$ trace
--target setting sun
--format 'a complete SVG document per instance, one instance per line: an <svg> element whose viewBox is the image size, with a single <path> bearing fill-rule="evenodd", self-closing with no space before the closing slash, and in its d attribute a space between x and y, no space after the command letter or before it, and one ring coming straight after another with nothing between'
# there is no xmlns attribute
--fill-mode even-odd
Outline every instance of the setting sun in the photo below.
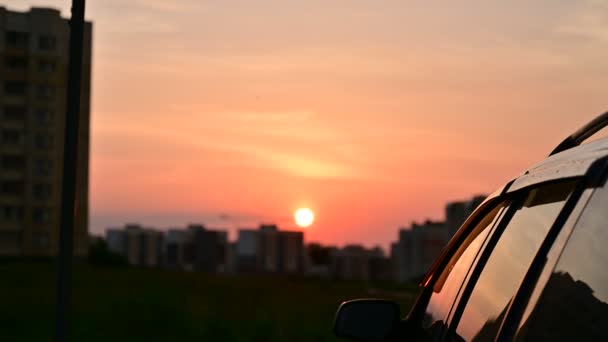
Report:
<svg viewBox="0 0 608 342"><path fill-rule="evenodd" d="M294 216L296 224L301 227L307 227L311 225L313 223L314 219L314 214L311 209L305 208L301 208L297 210L296 211L294 215Z"/></svg>

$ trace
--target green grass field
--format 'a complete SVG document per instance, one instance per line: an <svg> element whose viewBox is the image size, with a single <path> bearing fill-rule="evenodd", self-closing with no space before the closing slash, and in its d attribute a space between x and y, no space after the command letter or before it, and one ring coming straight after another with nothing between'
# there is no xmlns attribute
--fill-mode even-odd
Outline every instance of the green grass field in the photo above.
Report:
<svg viewBox="0 0 608 342"><path fill-rule="evenodd" d="M347 299L366 297L392 298L400 302L404 313L410 307L416 290L415 286L373 285L365 283L279 277L222 276L129 268L77 265L74 270L71 330L71 341L243 341L327 341L336 340L331 331L335 311L340 302ZM54 331L56 271L53 262L2 262L0 266L0 341L52 341Z"/></svg>

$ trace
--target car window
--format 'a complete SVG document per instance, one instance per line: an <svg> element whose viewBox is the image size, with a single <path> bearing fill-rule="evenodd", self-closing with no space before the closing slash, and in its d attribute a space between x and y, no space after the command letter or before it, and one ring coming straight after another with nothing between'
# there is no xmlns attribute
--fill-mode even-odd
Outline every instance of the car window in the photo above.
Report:
<svg viewBox="0 0 608 342"><path fill-rule="evenodd" d="M576 225L559 260L530 316L518 332L517 341L562 340L599 341L608 341L608 331L605 326L608 316L608 214L608 188L604 187L595 192Z"/></svg>
<svg viewBox="0 0 608 342"><path fill-rule="evenodd" d="M487 261L476 283L463 311L456 329L456 336L458 340L473 341L480 341L493 340L508 306L517 289L537 250L575 185L573 181L547 185L531 190L519 204L519 207L504 230L496 232L495 238L499 239Z"/></svg>
<svg viewBox="0 0 608 342"><path fill-rule="evenodd" d="M589 200L595 189L589 188L584 190L575 206L560 231L556 238L552 241L552 245L544 257L544 270L539 274L534 288L530 294L528 301L529 305L525 308L519 321L513 323L518 324L517 329L522 327L530 316L548 281L557 263L562 251L568 240L575 225L578 221Z"/></svg>
<svg viewBox="0 0 608 342"><path fill-rule="evenodd" d="M505 205L503 201L489 212L483 217L479 221L456 251L435 283L433 287L433 292L426 310L423 326L430 335L439 335L443 329L445 320L450 310L462 283L482 244L492 227L500 216L499 214Z"/></svg>

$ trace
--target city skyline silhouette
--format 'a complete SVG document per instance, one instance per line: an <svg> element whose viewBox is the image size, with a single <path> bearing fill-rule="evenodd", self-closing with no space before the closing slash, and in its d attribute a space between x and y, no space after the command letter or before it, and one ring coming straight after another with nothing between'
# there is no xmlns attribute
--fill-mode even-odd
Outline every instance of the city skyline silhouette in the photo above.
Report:
<svg viewBox="0 0 608 342"><path fill-rule="evenodd" d="M243 1L215 3L186 0L169 4L163 1L90 2L86 16L94 22L91 127L90 231L100 234L108 223L104 217L120 217L123 223L149 214L164 217L247 212L276 218L290 215L296 207L311 206L319 217L310 235L315 240L338 244L349 239L385 244L393 237L393 228L408 222L441 218L442 203L489 192L528 167L574 127L591 118L578 113L599 113L604 107L604 85L597 76L608 68L601 52L606 42L599 25L604 7L600 2L519 4L493 3L444 4L440 7L426 7L419 3L388 2L382 6L364 2L327 4L316 2L286 4L273 0L254 5ZM24 10L34 5L59 8L66 15L68 3L60 0L5 0L6 7Z"/></svg>

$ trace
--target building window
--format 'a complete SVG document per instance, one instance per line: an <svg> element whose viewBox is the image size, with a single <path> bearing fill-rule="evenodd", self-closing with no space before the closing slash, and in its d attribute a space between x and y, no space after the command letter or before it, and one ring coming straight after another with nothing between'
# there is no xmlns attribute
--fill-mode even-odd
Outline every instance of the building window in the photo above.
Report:
<svg viewBox="0 0 608 342"><path fill-rule="evenodd" d="M53 146L53 137L51 134L43 133L36 133L34 137L34 146L39 149L44 150L48 150L52 148Z"/></svg>
<svg viewBox="0 0 608 342"><path fill-rule="evenodd" d="M57 43L56 37L52 35L41 35L39 38L38 42L38 46L40 50L51 51L51 50L55 50Z"/></svg>
<svg viewBox="0 0 608 342"><path fill-rule="evenodd" d="M9 31L7 31L5 37L7 46L9 47L26 49L28 48L29 40L29 34L25 32Z"/></svg>
<svg viewBox="0 0 608 342"><path fill-rule="evenodd" d="M47 223L51 221L51 213L50 209L46 208L34 208L32 218L35 223Z"/></svg>
<svg viewBox="0 0 608 342"><path fill-rule="evenodd" d="M34 174L37 176L48 176L51 174L52 170L52 161L49 159L36 159L34 165Z"/></svg>
<svg viewBox="0 0 608 342"><path fill-rule="evenodd" d="M1 131L1 138L2 144L11 145L20 145L22 142L23 138L23 134L19 130L11 129L5 129Z"/></svg>
<svg viewBox="0 0 608 342"><path fill-rule="evenodd" d="M3 112L3 118L7 120L8 121L20 121L24 120L26 111L26 108L22 106L5 106Z"/></svg>
<svg viewBox="0 0 608 342"><path fill-rule="evenodd" d="M35 233L34 234L34 241L36 244L38 248L48 248L49 246L49 233L47 232L37 232Z"/></svg>
<svg viewBox="0 0 608 342"><path fill-rule="evenodd" d="M51 73L55 71L57 66L55 61L43 60L42 60L38 62L38 71L44 73Z"/></svg>
<svg viewBox="0 0 608 342"><path fill-rule="evenodd" d="M46 84L42 84L37 87L37 97L42 100L50 100L54 98L55 94L55 89L53 86Z"/></svg>
<svg viewBox="0 0 608 342"><path fill-rule="evenodd" d="M26 94L27 87L26 82L20 81L6 81L5 84L5 93L9 95L22 96Z"/></svg>
<svg viewBox="0 0 608 342"><path fill-rule="evenodd" d="M52 120L53 114L50 109L40 108L35 111L35 115L36 123L44 125L49 124Z"/></svg>
<svg viewBox="0 0 608 342"><path fill-rule="evenodd" d="M23 219L24 215L24 208L21 206L13 206L7 205L9 206L4 206L0 207L0 219L4 220L5 221L20 221Z"/></svg>
<svg viewBox="0 0 608 342"><path fill-rule="evenodd" d="M3 170L12 170L21 171L24 169L25 165L25 159L23 156L17 155L3 155L0 160L1 165Z"/></svg>
<svg viewBox="0 0 608 342"><path fill-rule="evenodd" d="M24 194L24 182L22 181L4 181L0 183L0 193L5 195L14 196L20 196Z"/></svg>
<svg viewBox="0 0 608 342"><path fill-rule="evenodd" d="M45 183L37 183L39 184L34 184L33 189L33 195L35 199L42 200L46 200L50 198L51 196L51 184Z"/></svg>
<svg viewBox="0 0 608 342"><path fill-rule="evenodd" d="M5 64L8 69L17 70L24 70L27 68L28 62L27 58L22 56L6 56L5 59Z"/></svg>

